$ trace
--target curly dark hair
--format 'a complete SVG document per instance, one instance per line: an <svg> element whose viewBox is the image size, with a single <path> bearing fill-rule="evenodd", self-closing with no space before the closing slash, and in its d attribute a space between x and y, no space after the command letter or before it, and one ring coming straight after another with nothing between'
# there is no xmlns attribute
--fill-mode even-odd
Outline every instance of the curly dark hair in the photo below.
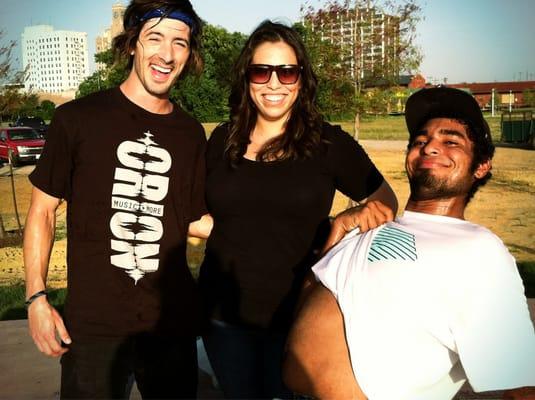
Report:
<svg viewBox="0 0 535 400"><path fill-rule="evenodd" d="M233 81L229 98L230 114L229 135L225 147L225 151L232 165L236 166L244 155L250 141L249 137L257 122L257 110L249 94L249 81L247 75L247 69L251 62L256 48L266 42L283 42L287 44L294 50L298 63L302 68L300 78L300 88L298 96L292 107L290 115L283 134L267 142L257 155L257 161L292 159L308 159L320 149L322 142L322 126L323 120L316 103L317 79L303 43L298 33L293 29L283 24L266 20L259 25L249 37L236 62L233 69Z"/></svg>
<svg viewBox="0 0 535 400"><path fill-rule="evenodd" d="M492 160L495 152L495 147L492 141L491 133L488 124L484 120L485 127L478 128L469 121L459 120L458 121L465 126L468 136L473 143L473 156L471 166L471 173L475 172L478 166L484 162ZM479 188L487 183L491 179L492 175L490 170L484 177L475 180L466 197L466 205L471 200Z"/></svg>
<svg viewBox="0 0 535 400"><path fill-rule="evenodd" d="M141 19L147 13L154 10L159 9L164 12L162 19L171 12L178 11L190 17L193 22L190 34L190 55L184 70L198 75L202 72L203 66L203 60L201 54L201 46L202 22L194 10L191 4L188 0L132 0L125 11L123 22L124 31L113 40L113 50L116 61L127 60L129 69L131 69L133 64L133 56L131 52L135 47L144 23Z"/></svg>

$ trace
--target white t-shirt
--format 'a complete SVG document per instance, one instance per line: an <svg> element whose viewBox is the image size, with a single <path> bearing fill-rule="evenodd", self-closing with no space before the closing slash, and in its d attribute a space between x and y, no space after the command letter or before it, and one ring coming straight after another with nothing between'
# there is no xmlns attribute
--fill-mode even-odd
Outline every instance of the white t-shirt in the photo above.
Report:
<svg viewBox="0 0 535 400"><path fill-rule="evenodd" d="M342 311L353 371L364 393L371 399L451 399L467 379L475 391L496 390L535 385L535 332L531 321L522 283L514 259L498 237L485 228L460 219L405 211L404 216L382 227L361 235L350 233L312 268L316 276L336 297Z"/></svg>

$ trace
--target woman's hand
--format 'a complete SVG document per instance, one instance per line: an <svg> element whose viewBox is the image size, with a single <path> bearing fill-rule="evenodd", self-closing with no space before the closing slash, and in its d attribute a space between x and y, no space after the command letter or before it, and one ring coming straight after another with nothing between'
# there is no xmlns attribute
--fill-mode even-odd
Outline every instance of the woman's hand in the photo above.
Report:
<svg viewBox="0 0 535 400"><path fill-rule="evenodd" d="M337 215L332 224L329 236L323 248L322 253L323 254L340 241L346 234L358 227L361 233L377 227L394 219L394 211L379 200L370 200L364 204L350 208Z"/></svg>
<svg viewBox="0 0 535 400"><path fill-rule="evenodd" d="M202 239L207 239L209 236L213 227L214 221L210 214L205 214L198 220L190 223L188 229L188 235L194 237Z"/></svg>

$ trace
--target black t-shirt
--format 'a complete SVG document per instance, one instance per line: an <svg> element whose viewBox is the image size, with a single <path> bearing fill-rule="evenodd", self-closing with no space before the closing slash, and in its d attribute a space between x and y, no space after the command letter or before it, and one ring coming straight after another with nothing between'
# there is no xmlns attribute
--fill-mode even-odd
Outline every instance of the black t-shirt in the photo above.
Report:
<svg viewBox="0 0 535 400"><path fill-rule="evenodd" d="M198 326L198 306L196 285L188 269L185 254L188 224L206 213L204 194L206 140L202 126L175 105L172 113L164 115L150 113L127 99L118 87L73 101L58 108L50 126L43 154L30 179L36 187L52 196L67 199L68 279L68 292L65 310L67 328L73 336L121 336L144 332L190 336L196 333Z"/></svg>
<svg viewBox="0 0 535 400"><path fill-rule="evenodd" d="M207 206L215 221L214 227L208 240L199 283L203 295L204 309L208 317L222 320L233 324L283 330L288 327L303 278L314 261L313 250L321 247L330 228L328 218L336 188L355 200L362 200L377 190L384 179L359 144L339 127L324 124L323 135L327 142L322 152L308 160L298 161L287 160L268 162L256 162L244 158L234 170L223 153L228 130L226 125L218 127L209 139L207 154Z"/></svg>

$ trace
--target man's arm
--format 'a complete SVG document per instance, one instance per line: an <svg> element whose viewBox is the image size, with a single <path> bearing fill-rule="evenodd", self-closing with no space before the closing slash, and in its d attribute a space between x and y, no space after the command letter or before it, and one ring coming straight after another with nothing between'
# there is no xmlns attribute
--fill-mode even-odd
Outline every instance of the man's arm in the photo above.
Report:
<svg viewBox="0 0 535 400"><path fill-rule="evenodd" d="M24 231L24 245L23 249L26 281L26 299L40 291L45 290L49 259L54 239L56 217L55 213L61 199L53 197L35 187L32 190L31 202ZM56 357L61 355L67 351L56 338L56 331L62 341L68 344L71 340L67 332L62 319L58 312L48 302L46 296L41 296L31 303L28 309L29 331L36 345L40 351L47 355Z"/></svg>
<svg viewBox="0 0 535 400"><path fill-rule="evenodd" d="M204 214L200 219L189 224L188 231L188 235L194 237L202 239L207 239L209 236L213 227L213 219L210 214Z"/></svg>
<svg viewBox="0 0 535 400"><path fill-rule="evenodd" d="M322 251L324 253L337 243L349 232L358 227L361 232L365 232L376 227L393 220L397 212L398 204L396 196L392 189L385 179L379 188L367 198L359 201L357 206L348 209L337 215L331 226L331 231Z"/></svg>
<svg viewBox="0 0 535 400"><path fill-rule="evenodd" d="M344 330L343 318L335 298L323 285L316 283L310 294L306 299L289 334L283 369L283 378L287 386L296 393L308 395L321 399L366 399L354 377L350 361Z"/></svg>

